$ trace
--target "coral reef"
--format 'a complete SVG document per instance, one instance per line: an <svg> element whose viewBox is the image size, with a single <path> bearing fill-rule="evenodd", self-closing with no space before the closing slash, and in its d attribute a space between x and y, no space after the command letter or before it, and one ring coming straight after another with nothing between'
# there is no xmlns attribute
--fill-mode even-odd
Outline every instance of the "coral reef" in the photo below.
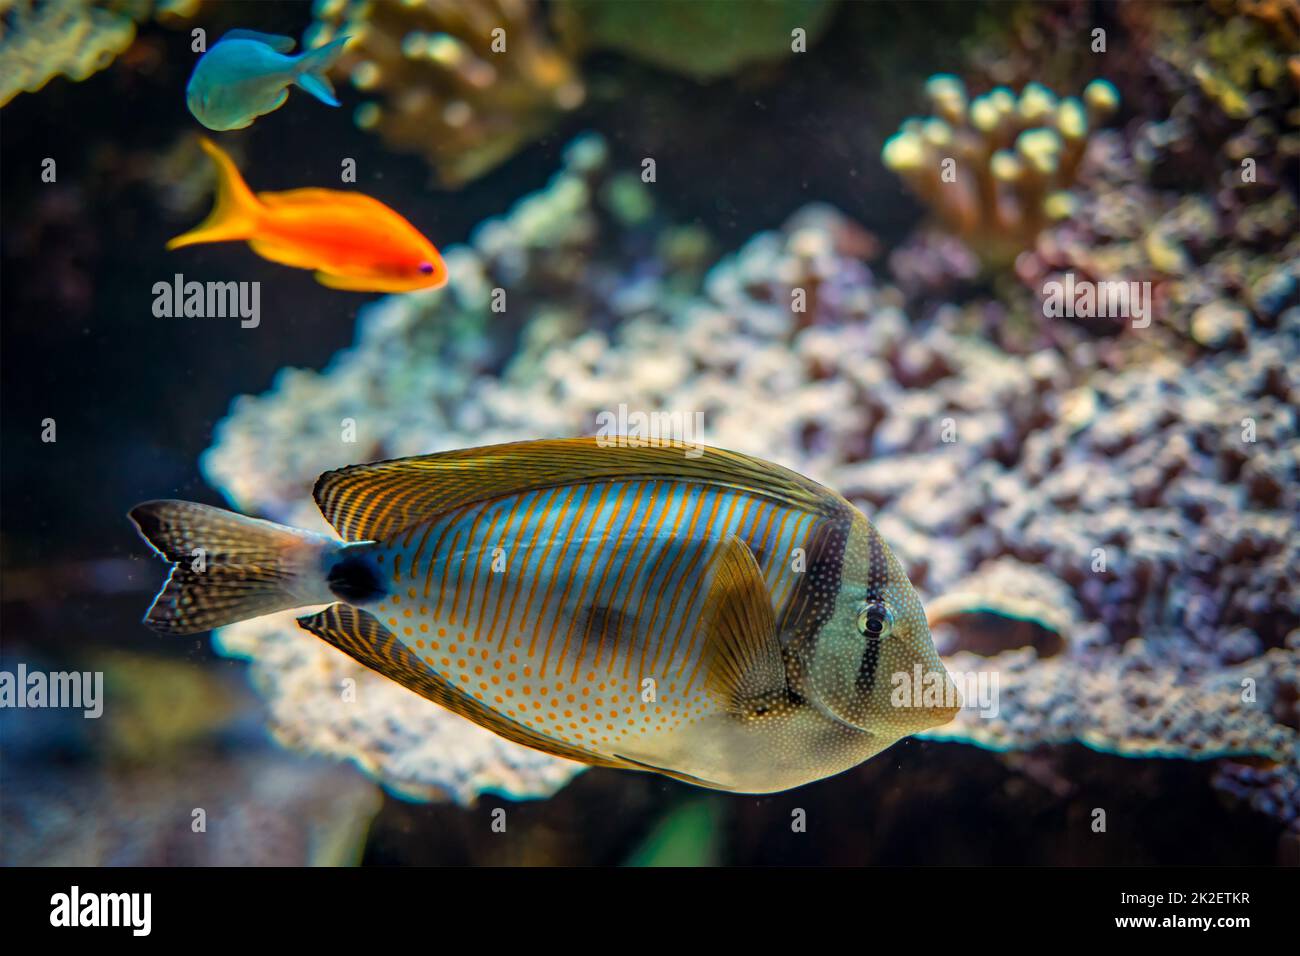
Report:
<svg viewBox="0 0 1300 956"><path fill-rule="evenodd" d="M163 21L191 16L200 0L110 0L101 3L90 0L0 0L0 107L22 92L35 92L59 74L78 82L103 69L130 46L136 36L136 23L152 17Z"/></svg>
<svg viewBox="0 0 1300 956"><path fill-rule="evenodd" d="M1040 83L1028 83L1018 96L1003 86L970 99L964 84L956 76L941 74L932 76L925 87L934 115L906 120L898 132L885 143L881 158L929 207L946 229L966 240L987 262L1004 262L1029 245L1047 223L1067 217L1073 210L1073 201L1067 190L1072 185L1093 131L1118 108L1118 93L1111 83L1096 79L1084 89L1082 97L1060 99Z"/></svg>
<svg viewBox="0 0 1300 956"><path fill-rule="evenodd" d="M1146 283L1156 331L1142 336L1150 349L1185 351L1232 349L1258 328L1275 328L1278 315L1300 301L1293 271L1279 266L1300 256L1296 183L1300 178L1300 83L1283 78L1296 60L1292 4L1226 2L1207 5L1130 3L1117 8L1130 29L1111 38L1118 46L1106 55L1128 103L1144 112L1123 131L1095 130L1077 167L1068 200L1061 198L1058 220L1044 222L1015 258L1013 270L992 273L1001 298L1014 310L1035 311L1007 281L1012 274L1036 299L1065 281ZM891 272L919 312L923 303L946 302L981 278L977 262L993 263L978 241L962 235L962 223L983 222L978 208L953 202L969 196L932 176L918 187L936 203L949 232L921 229L890 254ZM1068 40L1052 10L1037 19L1021 8L1017 23L1036 34L1040 67L1053 43ZM930 90L939 119L961 104L960 89L947 77ZM1073 319L1093 335L1111 337L1131 328L1126 320L1113 316ZM922 155L935 162L935 148L901 134L892 149L906 161ZM1006 327L986 330L1004 347L1026 331ZM906 174L916 179L929 165Z"/></svg>
<svg viewBox="0 0 1300 956"><path fill-rule="evenodd" d="M1300 83L1264 85L1271 73L1257 69L1235 76L1244 85L1225 102L1216 80L1213 54L1225 33L1248 32L1260 50L1266 49L1262 27L1240 14L1222 22L1208 9L1177 6L1159 10L1163 32L1157 29L1151 79L1171 101L1167 111L1137 123L1124 138L1107 131L1096 138L1070 220L1043 230L1030 252L1017 259L1016 274L1034 291L1070 272L1077 278L1149 282L1153 290L1154 319L1167 333L1165 346L1213 351L1236 347L1258 329L1276 328L1280 314L1300 302L1295 270L1280 265L1300 258L1296 185L1300 172ZM1095 331L1117 332L1119 324L1092 324ZM1237 62L1224 52L1225 68ZM1165 39L1172 33L1187 42Z"/></svg>
<svg viewBox="0 0 1300 956"><path fill-rule="evenodd" d="M1286 306L1264 325L1189 364L1153 354L1136 335L1109 349L1069 326L1015 354L967 330L968 310L951 305L911 318L897 289L879 285L859 257L862 231L829 207L813 206L716 264L693 294L666 294L665 244L629 243L609 210L599 143L583 140L551 188L479 232L446 291L387 300L364 314L358 343L322 373L288 372L271 394L238 401L205 461L207 473L239 506L278 517L316 521L309 488L320 470L344 463L505 440L592 432L599 412L617 408L705 413L707 442L771 458L834 486L871 515L939 616L936 625L957 671L997 673L1001 695L995 715L969 709L935 735L1004 750L1074 740L1121 755L1205 758L1248 755L1268 766L1225 783L1282 819L1294 821L1300 765L1293 684L1300 663L1297 502L1300 308ZM366 685L369 713L338 704L337 678L354 665L283 621L265 619L224 629L221 644L251 658L282 738L352 756L397 790L436 789L452 759L422 747L430 728L457 721L393 685ZM493 317L470 290L487 286L508 261L516 265L506 289L528 300L531 319L508 363L488 358L481 331ZM337 437L344 416L355 416L363 442L346 446ZM1013 631L971 627L975 613L1016 621ZM533 776L550 760L555 786L571 766L534 754ZM561 252L552 257L528 245L541 230ZM1279 265L1273 282L1294 281L1294 266ZM496 740L498 759L526 759Z"/></svg>
<svg viewBox="0 0 1300 956"><path fill-rule="evenodd" d="M1016 274L1035 293L1070 272L1077 279L1151 283L1153 315L1158 327L1170 333L1170 344L1216 351L1235 344L1258 328L1275 328L1282 312L1300 302L1294 271L1281 264L1300 257L1300 240L1295 227L1300 218L1294 195L1284 186L1285 167L1260 153L1256 181L1246 185L1228 161L1222 175L1223 188L1193 192L1155 189L1149 183L1152 168L1169 154L1155 143L1161 134L1155 123L1140 126L1136 148L1116 137L1105 137L1098 145L1088 187L1077 191L1077 208L1069 221L1046 230L1016 264ZM1120 319L1088 322L1095 333L1112 334L1126 326Z"/></svg>
<svg viewBox="0 0 1300 956"><path fill-rule="evenodd" d="M367 98L354 113L358 127L376 130L391 147L425 155L446 185L457 186L483 175L550 127L555 117L582 104L586 91L571 59L549 36L539 4L528 0L450 0L436 3L392 3L369 0L315 0L315 21L303 40L310 47L347 34L353 39L334 69Z"/></svg>
<svg viewBox="0 0 1300 956"><path fill-rule="evenodd" d="M1300 7L1291 0L1214 0L1203 10L1181 10L1178 5L1155 9L1133 11L1133 16L1147 19L1145 26L1155 45L1155 56L1174 75L1190 79L1203 96L1231 119L1246 120L1273 102L1294 102L1300 90Z"/></svg>
<svg viewBox="0 0 1300 956"><path fill-rule="evenodd" d="M981 85L1019 88L1034 80L1051 86L1073 83L1076 78L1097 69L1097 55L1092 51L1091 34L1098 24L1097 9L1085 0L1061 0L1047 5L1032 0L1009 0L983 10L968 35L960 40L966 74ZM1108 53L1115 52L1109 45L1120 38L1112 36L1108 38Z"/></svg>

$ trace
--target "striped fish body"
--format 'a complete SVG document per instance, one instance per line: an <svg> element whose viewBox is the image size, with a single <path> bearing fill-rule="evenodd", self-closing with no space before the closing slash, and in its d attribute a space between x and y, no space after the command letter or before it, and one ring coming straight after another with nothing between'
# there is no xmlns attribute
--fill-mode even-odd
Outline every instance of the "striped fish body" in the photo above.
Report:
<svg viewBox="0 0 1300 956"><path fill-rule="evenodd" d="M786 789L852 767L906 734L952 714L884 706L890 673L917 663L942 673L919 603L889 550L863 516L835 494L776 466L711 448L696 462L678 448L608 449L577 440L501 446L346 469L321 477L316 500L350 545L321 550L322 597L345 601L301 621L307 629L402 684L520 743L590 764L656 771L701 785L753 793ZM891 630L924 629L871 650L859 624L861 607L874 601L892 609Z"/></svg>
<svg viewBox="0 0 1300 956"><path fill-rule="evenodd" d="M719 775L711 755L704 766L680 766L686 754L705 754L699 742L725 713L705 687L703 625L711 568L720 546L735 536L753 552L777 608L787 600L795 582L794 558L815 518L754 495L689 482L647 479L561 486L468 505L378 545L373 558L384 569L388 594L375 603L373 613L418 658L441 677L509 719L593 757L666 766L709 781Z"/></svg>

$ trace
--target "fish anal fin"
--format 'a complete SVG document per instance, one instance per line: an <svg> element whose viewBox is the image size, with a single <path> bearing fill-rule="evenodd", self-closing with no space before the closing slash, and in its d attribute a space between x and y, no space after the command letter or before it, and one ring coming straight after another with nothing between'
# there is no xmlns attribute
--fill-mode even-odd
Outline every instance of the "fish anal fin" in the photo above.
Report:
<svg viewBox="0 0 1300 956"><path fill-rule="evenodd" d="M373 278L349 276L334 274L323 271L316 271L313 276L321 284L327 287L343 291L372 292L386 291L379 280Z"/></svg>
<svg viewBox="0 0 1300 956"><path fill-rule="evenodd" d="M678 480L732 489L769 498L794 509L815 513L849 506L828 490L792 472L737 453L709 447L665 441L644 448L588 437L511 443L353 466L325 473L317 481L313 494L324 516L346 540L382 540L408 527L468 504L563 485L619 480Z"/></svg>
<svg viewBox="0 0 1300 956"><path fill-rule="evenodd" d="M247 240L249 247L262 258L285 265L301 268L315 268L318 264L317 254L311 250L291 243L279 242L272 239L256 238Z"/></svg>
<svg viewBox="0 0 1300 956"><path fill-rule="evenodd" d="M365 611L345 604L333 604L321 612L296 619L301 626L359 662L432 701L442 704L448 695L445 683L425 665L400 641L372 615Z"/></svg>
<svg viewBox="0 0 1300 956"><path fill-rule="evenodd" d="M410 278L399 275L386 276L374 274L343 275L319 270L313 274L317 281L324 286L338 290L371 293L403 293L433 287L436 285L421 274L418 278Z"/></svg>
<svg viewBox="0 0 1300 956"><path fill-rule="evenodd" d="M770 598L760 569L746 544L732 535L720 546L711 563L712 582L705 602L703 664L705 688L728 712L736 715L761 717L785 701L787 694L786 676Z"/></svg>
<svg viewBox="0 0 1300 956"><path fill-rule="evenodd" d="M334 604L319 613L297 619L300 625L365 666L457 714L513 742L563 758L587 764L618 767L625 765L607 757L578 749L536 733L512 721L454 686L426 665L403 643L368 612L345 604Z"/></svg>

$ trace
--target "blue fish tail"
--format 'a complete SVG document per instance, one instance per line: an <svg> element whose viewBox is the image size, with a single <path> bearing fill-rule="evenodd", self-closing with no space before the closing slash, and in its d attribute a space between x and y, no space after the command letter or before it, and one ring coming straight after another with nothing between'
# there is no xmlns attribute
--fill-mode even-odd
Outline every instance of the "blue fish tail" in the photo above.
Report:
<svg viewBox="0 0 1300 956"><path fill-rule="evenodd" d="M350 37L343 36L322 47L305 52L298 57L295 69L297 75L294 82L302 89L328 105L338 107L341 103L335 98L333 87L325 73L336 61Z"/></svg>

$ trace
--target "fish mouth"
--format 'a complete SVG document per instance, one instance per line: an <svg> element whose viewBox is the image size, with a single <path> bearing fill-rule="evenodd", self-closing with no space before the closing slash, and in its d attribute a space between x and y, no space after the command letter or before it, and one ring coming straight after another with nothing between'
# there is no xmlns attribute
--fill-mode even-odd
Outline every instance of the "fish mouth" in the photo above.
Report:
<svg viewBox="0 0 1300 956"><path fill-rule="evenodd" d="M911 729L908 733L917 733L944 725L955 719L962 709L964 701L961 691L949 672L945 666L937 671L927 673L942 673L944 680L941 700L934 703L913 704L905 709Z"/></svg>
<svg viewBox="0 0 1300 956"><path fill-rule="evenodd" d="M894 714L903 719L898 722L907 728L897 733L898 737L914 734L949 723L960 713L964 702L961 693L948 670L944 667L941 671L944 677L943 700L937 704L916 703L894 709ZM873 738L885 739L886 735L871 727L847 719L830 708L823 700L813 698L811 702L816 710L832 722Z"/></svg>

